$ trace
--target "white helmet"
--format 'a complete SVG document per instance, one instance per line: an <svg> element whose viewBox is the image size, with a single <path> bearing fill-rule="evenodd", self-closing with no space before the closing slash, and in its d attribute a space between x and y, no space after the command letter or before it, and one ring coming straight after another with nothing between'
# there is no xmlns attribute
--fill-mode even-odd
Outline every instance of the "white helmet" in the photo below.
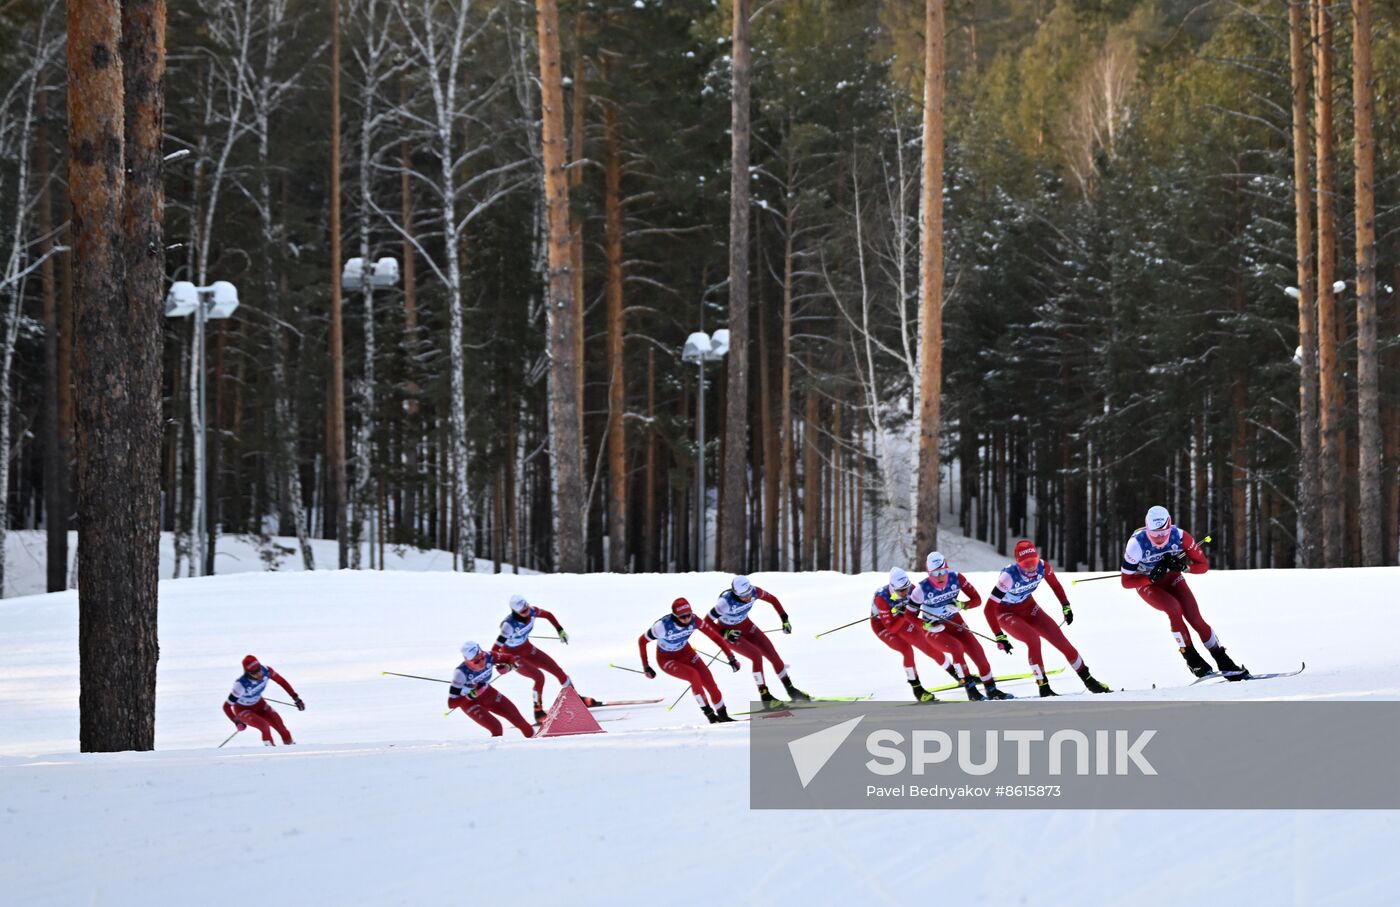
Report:
<svg viewBox="0 0 1400 907"><path fill-rule="evenodd" d="M465 661L470 662L475 661L483 655L483 651L479 645L473 641L467 641L462 645L461 650L462 655Z"/></svg>
<svg viewBox="0 0 1400 907"><path fill-rule="evenodd" d="M1162 533L1168 531L1172 526L1172 521L1170 513L1164 506L1154 505L1147 512L1144 525L1149 533Z"/></svg>
<svg viewBox="0 0 1400 907"><path fill-rule="evenodd" d="M520 614L526 613L530 606L525 597L519 594L513 594L510 599L510 606L513 612Z"/></svg>
<svg viewBox="0 0 1400 907"><path fill-rule="evenodd" d="M933 551L928 554L926 558L926 569L928 573L932 574L939 571L946 571L948 568L946 558L941 552Z"/></svg>
<svg viewBox="0 0 1400 907"><path fill-rule="evenodd" d="M754 595L754 587L752 583L746 576L740 575L734 577L731 583L731 590L737 596L746 600L750 598Z"/></svg>
<svg viewBox="0 0 1400 907"><path fill-rule="evenodd" d="M889 584L891 588L897 591L902 591L910 587L912 583L906 571L902 568L896 566L889 571Z"/></svg>

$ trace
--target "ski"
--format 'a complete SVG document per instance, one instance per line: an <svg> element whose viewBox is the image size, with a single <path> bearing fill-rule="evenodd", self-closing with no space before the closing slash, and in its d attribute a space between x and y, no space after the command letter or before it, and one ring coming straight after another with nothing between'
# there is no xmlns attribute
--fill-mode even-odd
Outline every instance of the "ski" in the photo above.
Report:
<svg viewBox="0 0 1400 907"><path fill-rule="evenodd" d="M1259 674L1250 672L1243 677L1237 679L1241 681L1258 680L1295 676L1303 672L1307 666L1305 660L1297 670L1291 671ZM1236 675L1215 671L1194 680L1191 685L1195 685L1209 680L1220 679L1230 682L1229 678Z"/></svg>
<svg viewBox="0 0 1400 907"><path fill-rule="evenodd" d="M872 693L867 695L846 697L814 697L810 700L776 701L766 708L741 712L734 712L733 715L748 715L763 714L767 717L801 709L818 708L868 700L874 697Z"/></svg>
<svg viewBox="0 0 1400 907"><path fill-rule="evenodd" d="M1034 673L1028 673L993 676L993 682L999 684L1019 680L1034 679ZM926 692L934 693L961 689L966 685L961 683L951 683L932 688L926 688ZM1064 667L1046 672L1047 676L1063 673Z"/></svg>
<svg viewBox="0 0 1400 907"><path fill-rule="evenodd" d="M600 702L588 707L591 709L610 708L624 706L635 705L654 704L663 702L664 698L656 698L652 699L614 700Z"/></svg>

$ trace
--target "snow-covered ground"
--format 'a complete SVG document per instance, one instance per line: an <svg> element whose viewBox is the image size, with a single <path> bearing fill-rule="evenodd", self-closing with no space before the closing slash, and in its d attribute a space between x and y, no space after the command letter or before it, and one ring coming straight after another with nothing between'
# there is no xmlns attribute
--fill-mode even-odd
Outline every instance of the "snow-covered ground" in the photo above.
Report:
<svg viewBox="0 0 1400 907"><path fill-rule="evenodd" d="M295 537L271 537L262 545L256 537L247 535L225 535L218 538L214 572L219 575L268 571L288 572L303 571L304 565ZM5 554L6 558L5 593L7 597L39 594L46 591L46 532L27 530L6 533ZM386 570L447 572L455 569L451 551L385 545ZM310 539L316 569L336 569L338 562L338 545L334 539ZM161 536L159 576L163 579L175 577L174 533L164 532ZM69 576L76 556L77 532L69 532ZM494 573L492 560L477 558L477 572ZM369 544L362 545L362 563L369 564ZM188 562L181 565L182 576L188 573ZM503 570L511 571L510 565L504 565Z"/></svg>
<svg viewBox="0 0 1400 907"><path fill-rule="evenodd" d="M78 755L76 593L34 596L0 603L0 904L230 904L271 899L279 903L415 904L453 896L491 904L909 903L990 904L1381 904L1400 899L1400 863L1391 856L1400 825L1396 812L769 812L748 810L747 726L704 727L692 702L606 711L605 735L544 740L492 739L458 712L445 718L445 685L380 675L385 670L447 678L465 638L489 642L514 590L555 611L571 634L571 645L541 640L588 694L601 698L675 697L682 685L664 675L653 681L608 666L637 664L636 637L680 594L706 605L728 580L721 574L548 576L321 571L240 574L163 582L156 753ZM1136 699L1400 699L1399 569L1371 570L1213 573L1191 578L1208 616L1235 657L1258 671L1309 666L1298 678L1183 687L1189 679L1161 617L1112 581L1071 587L1077 618L1069 632L1097 676ZM908 698L898 659L861 625L816 640L813 634L863 616L879 575L757 574L790 611L796 632L775 638L799 685L817 694ZM219 706L249 651L286 674L309 705L305 714L282 708L299 746L265 750L249 732L216 749L232 729ZM716 672L732 704L754 694L749 675ZM507 675L497 685L522 706L529 702L525 680ZM997 671L1024 671L1023 647L1012 656L992 655ZM1322 783L1327 766L1299 766L1299 783ZM758 605L759 626L778 626L771 609ZM974 570L970 578L985 592L992 575ZM83 683L103 683L100 670L90 668Z"/></svg>

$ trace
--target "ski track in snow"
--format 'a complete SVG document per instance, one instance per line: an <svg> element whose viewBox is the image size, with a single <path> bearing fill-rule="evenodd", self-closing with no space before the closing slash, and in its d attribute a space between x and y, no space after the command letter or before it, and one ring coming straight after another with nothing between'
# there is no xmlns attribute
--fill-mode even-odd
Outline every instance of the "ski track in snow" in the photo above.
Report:
<svg viewBox="0 0 1400 907"><path fill-rule="evenodd" d="M525 741L514 734L495 741L459 713L444 718L446 685L379 675L384 669L447 678L465 638L490 644L511 592L520 591L561 618L573 644L540 641L588 694L601 698L675 697L682 684L609 669L608 662L636 667L636 638L680 594L704 609L728 580L723 574L543 576L325 571L245 574L162 582L157 752L78 755L76 593L0 600L0 904L231 904L264 899L315 904L413 904L449 896L510 903L663 904L911 903L1178 904L1185 898L1244 904L1381 904L1400 900L1400 864L1390 856L1400 825L1395 811L749 811L747 727L704 727L693 701L612 710L603 736ZM1298 678L1192 686L1162 617L1112 580L1068 588L1077 618L1067 632L1098 676L1130 699L1400 699L1397 598L1400 568L1362 570L1216 572L1190 579L1206 615L1237 660L1261 672L1309 666ZM881 574L755 574L754 581L781 597L794 622L793 636L773 635L799 686L816 694L909 698L898 659L861 624L815 641L813 634L863 616ZM278 705L299 745L266 750L249 731L215 750L232 729L219 706L249 651L286 674L308 704L306 713ZM717 665L716 676L735 711L755 692L746 665L737 675ZM986 647L998 673L1025 670L1024 647L1004 656ZM528 706L528 684L509 674L496 684L520 706ZM1299 766L1299 784L1325 783L1327 766ZM760 603L753 613L760 627L779 626L770 606ZM972 570L969 578L985 595L993 574ZM1064 693L1079 689L1077 678L1060 674L1053 682ZM940 683L942 673L920 657L925 682Z"/></svg>

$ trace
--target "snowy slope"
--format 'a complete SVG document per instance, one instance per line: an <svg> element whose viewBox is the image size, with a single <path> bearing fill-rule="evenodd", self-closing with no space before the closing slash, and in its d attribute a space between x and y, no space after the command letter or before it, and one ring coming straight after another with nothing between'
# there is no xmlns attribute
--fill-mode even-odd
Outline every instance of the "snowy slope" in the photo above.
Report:
<svg viewBox="0 0 1400 907"><path fill-rule="evenodd" d="M557 740L490 739L460 714L444 717L445 685L380 676L383 669L447 678L465 638L489 642L511 591L523 592L561 617L574 643L543 642L588 694L601 698L675 697L681 684L610 669L609 662L636 665L636 637L679 594L707 604L725 576L512 576L321 571L249 574L163 582L156 753L77 755L76 596L70 593L0 601L0 904L232 903L268 897L299 903L407 904L451 896L510 903L832 903L851 899L905 904L914 898L950 903L1178 903L1184 898L1246 904L1382 903L1400 897L1400 867L1388 856L1400 823L1395 813L1017 812L750 812L747 807L747 727L703 728L688 696L672 713L664 705L611 711L606 736ZM1162 617L1111 581L1072 587L1077 617L1070 634L1098 676L1134 698L1398 698L1399 569L1214 573L1192 579L1209 617L1235 656L1257 670L1288 669L1306 658L1309 671L1288 680L1191 687ZM755 580L783 599L797 632L775 637L799 684L815 693L908 698L897 657L859 625L817 641L813 634L862 616L878 575L756 575ZM232 728L218 708L248 651L287 674L309 704L305 714L283 708L300 745L267 751L248 733L214 750ZM716 674L731 703L753 695L752 680L726 670ZM499 687L521 705L528 703L525 680L507 675ZM1021 648L992 658L998 671L1024 670ZM1300 767L1300 784L1325 773L1325 766ZM771 611L759 605L759 626L777 626ZM992 575L970 575L985 592Z"/></svg>
<svg viewBox="0 0 1400 907"><path fill-rule="evenodd" d="M305 569L295 537L271 537L267 546L260 547L255 537L246 535L227 535L219 537L214 570L219 575L264 571L295 572ZM5 596L38 595L46 591L46 532L30 530L12 531L6 534L5 554L6 558ZM448 572L454 570L452 553L448 551L389 545L385 548L387 570ZM334 569L338 563L338 543L332 539L310 539L314 560L318 569ZM173 578L175 561L173 533L161 533L159 577ZM76 554L77 532L69 532L69 572ZM477 561L477 572L494 572L492 561L482 558ZM368 543L363 548L362 561L368 565Z"/></svg>

